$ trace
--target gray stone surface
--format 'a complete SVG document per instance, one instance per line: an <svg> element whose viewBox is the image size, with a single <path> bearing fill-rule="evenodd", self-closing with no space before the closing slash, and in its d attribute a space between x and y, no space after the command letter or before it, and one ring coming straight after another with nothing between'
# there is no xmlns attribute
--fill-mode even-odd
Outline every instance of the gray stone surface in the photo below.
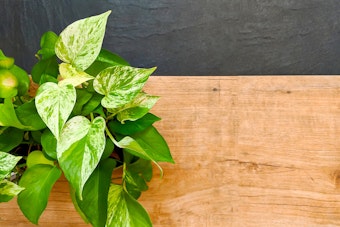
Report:
<svg viewBox="0 0 340 227"><path fill-rule="evenodd" d="M18 64L29 70L35 62L34 55L38 49L40 37L45 31L50 30L58 33L67 25L78 19L103 12L110 9L112 13L109 19L106 36L104 42L104 47L119 54L130 62L134 66L141 67L158 66L157 75L227 75L250 74L340 74L340 34L340 1L332 0L198 0L191 1L183 0L72 0L0 0L0 48L8 55L15 57Z"/></svg>

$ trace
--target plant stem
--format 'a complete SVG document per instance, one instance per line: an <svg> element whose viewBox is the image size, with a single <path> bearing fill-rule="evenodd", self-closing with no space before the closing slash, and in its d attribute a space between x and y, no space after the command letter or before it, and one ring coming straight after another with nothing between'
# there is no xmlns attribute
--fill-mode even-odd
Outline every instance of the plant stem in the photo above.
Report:
<svg viewBox="0 0 340 227"><path fill-rule="evenodd" d="M119 147L117 142L107 127L106 126L105 130L108 136L115 145Z"/></svg>

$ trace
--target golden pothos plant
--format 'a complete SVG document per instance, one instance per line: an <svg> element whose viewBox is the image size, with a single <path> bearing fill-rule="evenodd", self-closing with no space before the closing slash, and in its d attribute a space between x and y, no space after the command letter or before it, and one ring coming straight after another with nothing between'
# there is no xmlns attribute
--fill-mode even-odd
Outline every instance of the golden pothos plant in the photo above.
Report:
<svg viewBox="0 0 340 227"><path fill-rule="evenodd" d="M156 68L136 68L129 65L124 59L102 48L106 25L110 11L102 14L79 20L71 24L62 31L59 36L50 31L42 36L40 44L41 48L37 53L38 61L32 69L30 78L24 70L14 64L14 59L6 56L0 49L0 202L7 202L16 196L19 207L28 220L36 224L47 205L49 194L54 184L63 173L70 185L70 194L75 207L83 219L94 226L152 226L149 215L137 200L143 191L148 189L147 183L152 179L152 162L161 169L157 162L174 162L166 142L153 125L159 118L149 112L160 97L143 93L142 88ZM122 169L120 182L112 181L112 174L118 169ZM29 85L34 83L38 87L36 93L29 89Z"/></svg>

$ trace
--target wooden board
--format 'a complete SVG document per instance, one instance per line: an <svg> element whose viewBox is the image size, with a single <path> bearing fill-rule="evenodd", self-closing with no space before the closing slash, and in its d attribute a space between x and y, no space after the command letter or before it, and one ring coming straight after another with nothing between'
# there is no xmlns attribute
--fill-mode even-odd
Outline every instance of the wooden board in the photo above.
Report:
<svg viewBox="0 0 340 227"><path fill-rule="evenodd" d="M163 119L155 125L169 142L176 165L161 163L165 173L164 179L159 179L159 171L155 168L155 175L150 185L149 191L143 194L140 200L149 212L155 226L319 226L340 226L340 77L328 76L203 77L154 77L149 80L145 90L149 93L162 96L152 111ZM40 226L86 226L75 211L69 197L67 183L63 180L59 180L53 190L48 206L40 221ZM11 202L0 204L0 226L30 226L18 209L15 200Z"/></svg>

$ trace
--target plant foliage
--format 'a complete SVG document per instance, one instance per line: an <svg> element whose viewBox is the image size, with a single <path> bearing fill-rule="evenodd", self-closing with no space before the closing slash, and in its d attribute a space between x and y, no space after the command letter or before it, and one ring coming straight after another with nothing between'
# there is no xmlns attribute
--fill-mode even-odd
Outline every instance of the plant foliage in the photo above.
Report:
<svg viewBox="0 0 340 227"><path fill-rule="evenodd" d="M152 178L152 161L160 168L158 161L174 163L166 142L153 125L159 118L149 112L160 97L147 94L142 90L145 83L156 68L145 69L132 67L121 57L102 48L106 24L110 11L102 14L79 20L66 27L59 35L49 31L42 36L40 44L41 48L37 53L38 61L31 71L31 83L38 86L37 92L29 88L29 77L26 72L14 64L14 59L6 57L0 49L0 88L4 92L0 92L0 202L6 202L18 195L17 203L29 221L36 224L47 205L49 194L54 184L63 173L71 187L70 193L75 207L84 220L95 226L152 226L151 221L146 211L137 201L142 191L149 189L147 184ZM120 184L112 181L112 173L121 167L122 171ZM5 82L11 76L13 84ZM26 165L28 158L31 165Z"/></svg>

